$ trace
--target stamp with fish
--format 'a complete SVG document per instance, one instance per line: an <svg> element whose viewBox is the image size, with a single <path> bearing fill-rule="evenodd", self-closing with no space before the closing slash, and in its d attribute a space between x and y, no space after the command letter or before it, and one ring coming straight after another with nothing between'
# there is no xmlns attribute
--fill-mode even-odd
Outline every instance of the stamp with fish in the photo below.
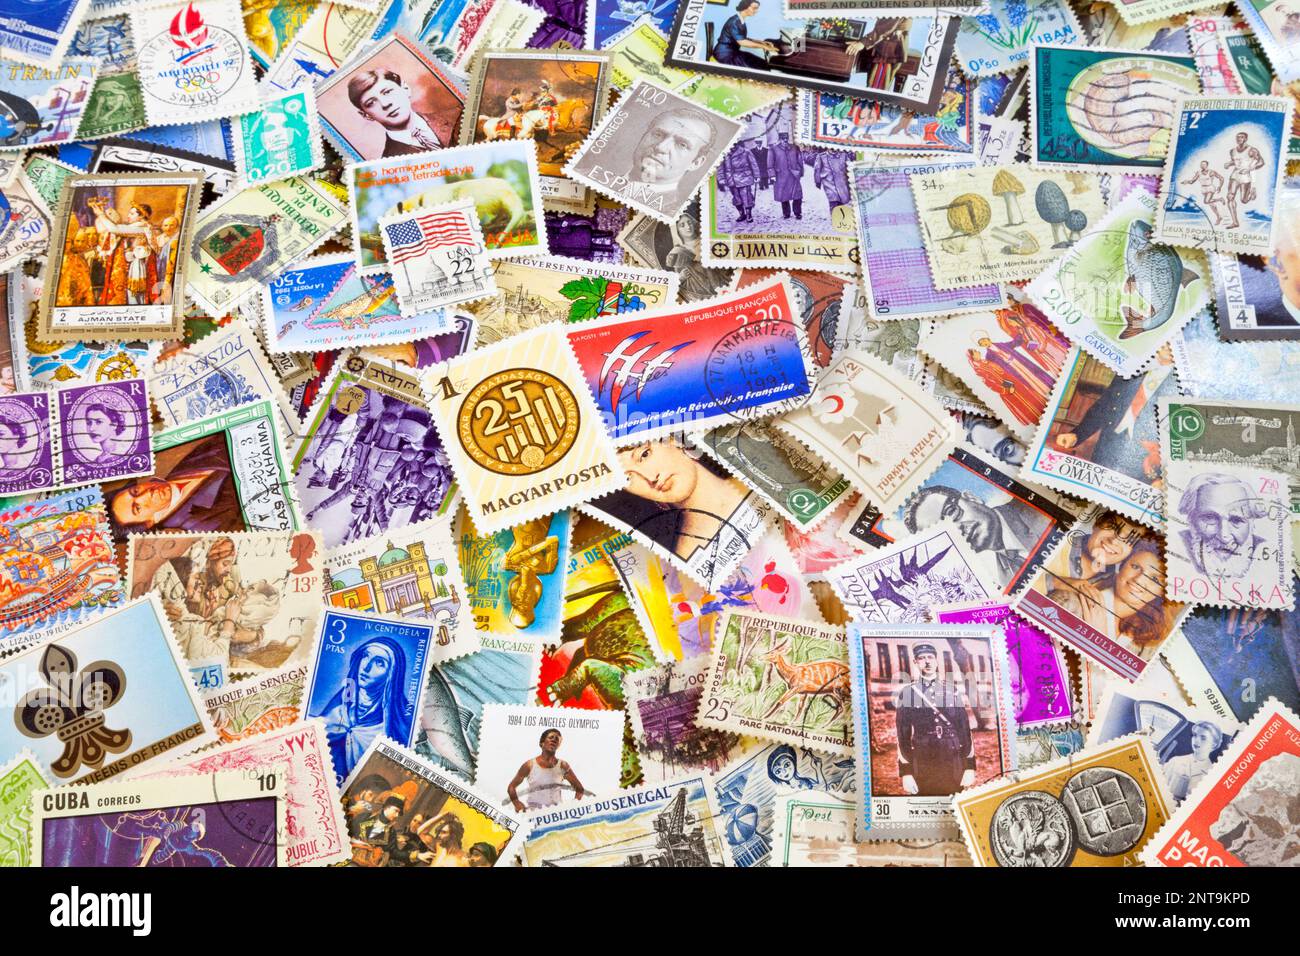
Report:
<svg viewBox="0 0 1300 956"><path fill-rule="evenodd" d="M218 743L227 743L251 738L297 722L308 665L292 664L262 675L254 675L228 684L216 691L204 695L203 703L215 728Z"/></svg>
<svg viewBox="0 0 1300 956"><path fill-rule="evenodd" d="M1209 268L1204 254L1192 249L1179 249L1153 241L1152 232L1158 199L1149 193L1135 190L1124 199L1026 288L1028 293L1056 327L1080 347L1125 378L1136 376L1151 360L1156 351L1207 305L1210 293Z"/></svg>
<svg viewBox="0 0 1300 956"><path fill-rule="evenodd" d="M957 796L953 804L964 840L977 867L1119 867L1136 865L1143 848L1170 818L1175 806L1155 752L1145 736L1129 735L1101 748L1055 761L1005 781L996 781Z"/></svg>

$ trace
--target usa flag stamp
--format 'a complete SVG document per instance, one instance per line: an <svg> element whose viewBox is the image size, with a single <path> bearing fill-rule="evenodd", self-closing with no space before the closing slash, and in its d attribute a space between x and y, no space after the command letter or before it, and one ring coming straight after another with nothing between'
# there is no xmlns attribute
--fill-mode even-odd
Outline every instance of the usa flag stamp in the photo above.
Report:
<svg viewBox="0 0 1300 956"><path fill-rule="evenodd" d="M497 289L473 200L465 198L455 202L382 218L379 223L387 261L391 269L396 296L402 315L411 316L439 307L465 303L497 295Z"/></svg>

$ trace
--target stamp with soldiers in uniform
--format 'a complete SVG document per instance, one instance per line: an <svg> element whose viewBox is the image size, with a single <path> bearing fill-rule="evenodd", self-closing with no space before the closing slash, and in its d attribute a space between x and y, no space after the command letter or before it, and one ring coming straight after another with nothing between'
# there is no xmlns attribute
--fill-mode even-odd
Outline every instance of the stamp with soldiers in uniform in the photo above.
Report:
<svg viewBox="0 0 1300 956"><path fill-rule="evenodd" d="M1015 733L1006 645L1000 628L984 624L854 624L848 628L849 682L857 735L854 748L859 770L857 839L892 838L956 837L956 827L950 811L953 796L1016 769Z"/></svg>

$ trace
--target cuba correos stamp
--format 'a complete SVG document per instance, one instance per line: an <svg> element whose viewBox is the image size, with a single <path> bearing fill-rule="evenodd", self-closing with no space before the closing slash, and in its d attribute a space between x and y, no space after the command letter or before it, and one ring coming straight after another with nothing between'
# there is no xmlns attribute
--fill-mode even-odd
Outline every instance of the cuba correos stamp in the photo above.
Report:
<svg viewBox="0 0 1300 956"><path fill-rule="evenodd" d="M0 680L15 696L13 719L0 726L0 742L8 753L29 747L42 768L60 782L95 783L213 742L211 720L202 706L173 636L160 600L153 594L92 618L51 640L5 659L0 666ZM97 694L82 694L82 686L97 686Z"/></svg>
<svg viewBox="0 0 1300 956"><path fill-rule="evenodd" d="M854 748L859 778L857 838L877 835L888 838L956 837L951 808L953 796L1016 769L1015 737L1006 649L1001 630L995 626L950 624L900 625L851 623L848 630L849 687L858 733Z"/></svg>
<svg viewBox="0 0 1300 956"><path fill-rule="evenodd" d="M127 588L132 599L154 591L159 595L179 646L201 691L206 694L228 684L234 675L256 674L307 661L323 597L320 538L316 532L246 532L238 533L132 535L128 540Z"/></svg>
<svg viewBox="0 0 1300 956"><path fill-rule="evenodd" d="M118 175L72 175L65 180L51 240L51 263L43 286L37 336L43 343L74 340L95 341L106 338L165 339L180 338L189 265L186 253L195 224L203 179L199 173Z"/></svg>
<svg viewBox="0 0 1300 956"><path fill-rule="evenodd" d="M855 350L844 353L822 372L808 404L775 420L775 426L802 443L852 481L876 506L888 511L904 501L908 493L927 477L956 445L956 428L952 419L936 401L911 384L902 381L890 367L867 352Z"/></svg>
<svg viewBox="0 0 1300 956"><path fill-rule="evenodd" d="M642 79L623 97L563 168L572 180L582 183L661 222L670 223L682 213L697 190L742 129L742 124Z"/></svg>
<svg viewBox="0 0 1300 956"><path fill-rule="evenodd" d="M990 4L990 12L962 16L954 52L964 72L971 77L993 76L1010 72L1028 63L1033 52L1047 44L1066 46L1084 45L1088 40L1066 0L1032 0L1024 4L997 0Z"/></svg>
<svg viewBox="0 0 1300 956"><path fill-rule="evenodd" d="M1165 163L1154 238L1171 244L1207 248L1214 252L1268 256L1272 252L1276 221L1275 210L1285 166L1285 152L1290 133L1293 105L1287 97L1233 97L1186 98L1179 103L1175 118L1174 139Z"/></svg>
<svg viewBox="0 0 1300 956"><path fill-rule="evenodd" d="M309 86L265 101L257 110L235 118L231 123L235 156L241 176L246 184L279 180L312 171L324 164L324 158L320 143L319 119L314 96Z"/></svg>
<svg viewBox="0 0 1300 956"><path fill-rule="evenodd" d="M733 609L725 614L715 637L711 661L696 720L699 725L794 744L844 756L852 754L853 726L849 689L849 670L843 630L815 622Z"/></svg>
<svg viewBox="0 0 1300 956"><path fill-rule="evenodd" d="M997 781L958 796L952 803L966 843L976 866L1017 867L1119 867L1136 865L1144 846L1168 820L1175 807L1155 753L1146 737L1130 735L1104 747L1052 762L1007 781Z"/></svg>
<svg viewBox="0 0 1300 956"><path fill-rule="evenodd" d="M32 862L48 867L274 867L287 865L287 776L279 766L251 769L243 766L231 769L151 776L39 791L33 795Z"/></svg>
<svg viewBox="0 0 1300 956"><path fill-rule="evenodd" d="M937 289L954 289L976 284L1033 279L1079 239L1088 228L1105 216L1106 204L1097 175L1015 166L1010 168L982 167L910 175L910 180L934 283Z"/></svg>
<svg viewBox="0 0 1300 956"><path fill-rule="evenodd" d="M425 381L440 433L448 437L446 452L454 466L476 527L492 533L620 488L626 480L608 438L603 434L596 409L560 327L548 325L458 358L431 371Z"/></svg>
<svg viewBox="0 0 1300 956"><path fill-rule="evenodd" d="M494 296L497 291L473 200L463 198L450 203L380 218L378 223L400 310L404 316L411 316L438 308L462 304Z"/></svg>
<svg viewBox="0 0 1300 956"><path fill-rule="evenodd" d="M241 10L238 0L189 0L185 2L131 10L131 28L136 45L138 70L149 124L154 126L219 119L258 108L257 88Z"/></svg>
<svg viewBox="0 0 1300 956"><path fill-rule="evenodd" d="M25 867L32 864L31 849L31 836L33 817L32 794L50 787L50 781L29 749L24 747L0 768L0 865L7 867Z"/></svg>

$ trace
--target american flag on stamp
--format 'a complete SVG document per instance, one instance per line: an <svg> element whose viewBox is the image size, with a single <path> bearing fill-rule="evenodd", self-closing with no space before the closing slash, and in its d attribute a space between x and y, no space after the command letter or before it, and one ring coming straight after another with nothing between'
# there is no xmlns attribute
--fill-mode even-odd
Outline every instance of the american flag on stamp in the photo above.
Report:
<svg viewBox="0 0 1300 956"><path fill-rule="evenodd" d="M476 245L477 241L468 222L469 211L460 209L418 216L410 220L389 224L385 227L391 253L390 262L397 263L417 257L434 248L452 245Z"/></svg>

